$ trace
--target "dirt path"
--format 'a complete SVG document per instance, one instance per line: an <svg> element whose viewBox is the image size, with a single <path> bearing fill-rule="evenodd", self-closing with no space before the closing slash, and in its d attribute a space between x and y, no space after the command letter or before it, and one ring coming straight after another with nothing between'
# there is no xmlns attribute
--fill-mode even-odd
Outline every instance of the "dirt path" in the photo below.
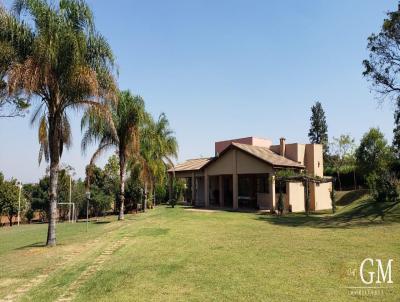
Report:
<svg viewBox="0 0 400 302"><path fill-rule="evenodd" d="M30 279L25 281L22 285L16 286L13 291L3 298L0 298L0 302L13 302L18 300L28 293L30 290L46 281L50 277L62 269L76 263L76 258L80 257L87 260L86 254L91 253L96 249L97 250L105 248L106 244L103 243L104 241L111 240L114 235L129 224L126 225L114 227L106 231L101 238L96 238L86 242L82 245L70 246L66 248L70 250L62 252L66 254L55 264L47 267L40 271L40 274L35 276ZM105 249L102 253L96 260L98 264L103 263L107 257L112 255L112 253L122 246L126 239L122 239ZM83 272L79 279L74 282L76 288L86 279L82 276L85 274L88 276L96 271L94 268L95 264L92 264L87 270ZM74 286L66 292L73 292ZM58 300L61 301L71 301L69 300Z"/></svg>
<svg viewBox="0 0 400 302"><path fill-rule="evenodd" d="M54 265L46 268L41 271L40 275L37 275L33 278L24 283L21 287L19 285L17 289L0 300L0 302L11 302L15 301L20 298L30 290L43 282L51 275L56 272L60 269L65 267L72 263L75 257L82 254L82 249L75 249L66 255L62 257L60 261L59 261ZM92 246L99 242L98 238L85 243L84 247Z"/></svg>
<svg viewBox="0 0 400 302"><path fill-rule="evenodd" d="M104 262L109 258L119 249L125 245L129 237L123 237L123 238L115 242L101 253L101 255L96 258L95 261L84 270L74 282L72 282L68 289L65 291L66 292L55 301L59 302L67 302L72 301L75 297L79 288L83 284L93 275L99 270Z"/></svg>

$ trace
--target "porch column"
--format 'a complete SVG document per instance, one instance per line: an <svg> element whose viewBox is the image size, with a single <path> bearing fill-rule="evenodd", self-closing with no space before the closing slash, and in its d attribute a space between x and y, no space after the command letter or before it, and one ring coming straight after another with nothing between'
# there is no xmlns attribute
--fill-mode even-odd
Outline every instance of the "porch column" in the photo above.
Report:
<svg viewBox="0 0 400 302"><path fill-rule="evenodd" d="M204 175L204 197L205 207L208 208L209 206L209 177L205 170Z"/></svg>
<svg viewBox="0 0 400 302"><path fill-rule="evenodd" d="M270 179L269 184L269 190L271 198L272 209L269 210L274 210L275 208L276 203L275 192L275 176L273 174L269 174Z"/></svg>
<svg viewBox="0 0 400 302"><path fill-rule="evenodd" d="M195 204L195 174L193 171L191 179L191 185L192 191L191 193L192 197L192 204Z"/></svg>
<svg viewBox="0 0 400 302"><path fill-rule="evenodd" d="M223 180L223 176L221 175L218 176L219 186L219 201L220 207L224 207L224 195Z"/></svg>
<svg viewBox="0 0 400 302"><path fill-rule="evenodd" d="M233 151L233 172L234 170L232 177L233 175L233 209L236 210L238 209L238 183L237 164L237 152L235 148Z"/></svg>
<svg viewBox="0 0 400 302"><path fill-rule="evenodd" d="M233 209L236 210L238 209L238 175L239 174L235 173L233 175Z"/></svg>

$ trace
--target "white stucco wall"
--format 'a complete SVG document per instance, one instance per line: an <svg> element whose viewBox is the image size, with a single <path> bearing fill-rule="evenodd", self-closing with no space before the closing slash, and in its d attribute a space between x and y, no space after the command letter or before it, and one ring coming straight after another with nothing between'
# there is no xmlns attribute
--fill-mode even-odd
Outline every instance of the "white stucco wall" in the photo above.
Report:
<svg viewBox="0 0 400 302"><path fill-rule="evenodd" d="M292 212L304 212L305 210L305 205L304 188L303 183L299 182L289 182L291 183L287 183L287 193L289 201L289 205L290 204L292 208Z"/></svg>
<svg viewBox="0 0 400 302"><path fill-rule="evenodd" d="M330 195L330 191L332 187L332 183L328 182L330 183L319 183L321 184L315 186L315 209L316 211L321 210L331 209L332 208Z"/></svg>

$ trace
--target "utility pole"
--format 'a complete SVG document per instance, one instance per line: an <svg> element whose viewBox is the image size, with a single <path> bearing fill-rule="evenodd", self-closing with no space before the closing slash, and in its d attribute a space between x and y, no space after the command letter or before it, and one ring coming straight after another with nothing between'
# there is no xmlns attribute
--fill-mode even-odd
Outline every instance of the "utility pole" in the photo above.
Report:
<svg viewBox="0 0 400 302"><path fill-rule="evenodd" d="M70 174L69 189L69 221L71 224L72 220L71 204L72 202L72 177Z"/></svg>
<svg viewBox="0 0 400 302"><path fill-rule="evenodd" d="M88 232L89 216L89 212L88 214L89 208L89 206L90 194L91 196L90 191L87 191L86 194L87 203L86 212L86 232Z"/></svg>

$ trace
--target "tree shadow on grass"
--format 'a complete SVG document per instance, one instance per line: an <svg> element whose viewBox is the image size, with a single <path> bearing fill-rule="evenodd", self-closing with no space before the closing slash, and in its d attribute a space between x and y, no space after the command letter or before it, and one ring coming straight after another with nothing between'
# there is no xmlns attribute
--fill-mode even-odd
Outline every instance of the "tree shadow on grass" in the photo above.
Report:
<svg viewBox="0 0 400 302"><path fill-rule="evenodd" d="M30 248L41 248L46 247L46 243L44 242L36 242L31 244L30 244L16 248L14 249L17 250L22 250Z"/></svg>
<svg viewBox="0 0 400 302"><path fill-rule="evenodd" d="M344 193L340 192L336 193L339 195L340 194L341 195L339 199L338 197L337 204L338 205L343 206L348 205L361 198L367 195L368 194L368 190L366 189L359 189L361 190L357 190L349 191Z"/></svg>
<svg viewBox="0 0 400 302"><path fill-rule="evenodd" d="M371 200L366 200L354 205L349 205L350 209L344 209L340 212L333 215L324 215L312 214L308 216L304 214L290 214L283 216L276 216L268 215L258 216L257 219L262 220L277 225L293 227L335 228L341 228L366 227L374 225L400 223L400 202L394 203L378 203Z"/></svg>

